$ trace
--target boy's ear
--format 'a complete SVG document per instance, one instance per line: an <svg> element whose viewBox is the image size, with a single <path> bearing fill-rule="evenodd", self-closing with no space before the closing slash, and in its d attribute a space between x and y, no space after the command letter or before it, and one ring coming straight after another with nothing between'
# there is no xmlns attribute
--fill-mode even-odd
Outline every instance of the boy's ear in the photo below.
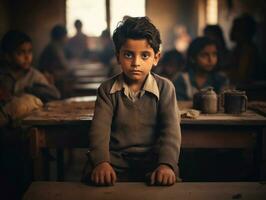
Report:
<svg viewBox="0 0 266 200"><path fill-rule="evenodd" d="M154 58L154 62L153 65L156 66L157 65L159 61L161 56L161 52L159 51L155 54Z"/></svg>

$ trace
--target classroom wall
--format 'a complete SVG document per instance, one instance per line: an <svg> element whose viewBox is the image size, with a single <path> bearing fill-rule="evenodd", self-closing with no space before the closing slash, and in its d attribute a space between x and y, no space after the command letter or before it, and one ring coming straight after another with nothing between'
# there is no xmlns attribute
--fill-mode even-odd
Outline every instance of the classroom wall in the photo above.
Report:
<svg viewBox="0 0 266 200"><path fill-rule="evenodd" d="M65 24L66 19L65 0L47 0L43 1L31 0L0 0L0 38L8 29L19 29L24 31L32 37L34 44L35 61L36 61L43 48L49 41L49 36L51 28L56 24ZM167 50L174 47L174 35L173 30L175 25L185 25L187 28L189 33L193 38L202 33L202 29L204 25L204 20L199 17L204 15L204 11L199 11L199 7L203 6L205 0L154 0L147 0L146 3L147 16L151 18L154 23L160 30L163 43L163 50ZM264 12L264 21L260 22L265 25L265 18L264 7L260 6L264 0L258 0L256 5L252 0L245 0L250 3L243 5L243 1L239 0L230 1L226 0L219 0L219 23L223 28L227 42L231 48L232 44L229 39L229 33L233 18L243 12L256 13L258 8L262 10L262 15ZM265 36L263 36L266 31L261 24L262 33L261 34L262 40L259 44L263 46L261 49L265 49ZM232 2L233 6L230 10L228 6L228 2Z"/></svg>
<svg viewBox="0 0 266 200"><path fill-rule="evenodd" d="M163 0L165 1L157 0L147 0L146 5L147 16L151 18L154 23L158 28L160 30L163 44L163 50L168 50L174 48L174 27L177 25L185 25L191 37L196 37L198 33L198 1L190 0Z"/></svg>

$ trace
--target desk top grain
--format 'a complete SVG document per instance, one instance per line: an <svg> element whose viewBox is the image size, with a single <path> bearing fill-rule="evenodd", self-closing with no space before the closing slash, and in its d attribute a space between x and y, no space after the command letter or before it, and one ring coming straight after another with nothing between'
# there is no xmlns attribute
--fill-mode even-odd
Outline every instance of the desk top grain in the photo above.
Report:
<svg viewBox="0 0 266 200"><path fill-rule="evenodd" d="M95 200L138 200L136 199L145 200L176 200L178 199L183 200L187 199L192 200L223 200L227 199L256 200L266 200L266 184L262 184L254 182L231 182L221 183L217 182L201 183L178 183L169 187L155 187L147 186L143 183L132 182L116 183L116 185L111 187L97 187L89 186L76 182L33 182L24 196L23 200L46 200L50 199L63 200L86 200L90 199Z"/></svg>
<svg viewBox="0 0 266 200"><path fill-rule="evenodd" d="M22 120L23 125L53 125L74 124L79 125L83 124L87 125L89 121L91 121L93 116L95 103L95 97L91 97L88 101L80 100L80 98L72 98L68 100L57 101L51 102L47 104L42 108L33 112ZM263 116L253 111L249 110L241 114L234 115L234 114L217 113L215 114L201 114L195 119L181 118L181 124L188 125L226 125L257 126L266 126L266 117Z"/></svg>

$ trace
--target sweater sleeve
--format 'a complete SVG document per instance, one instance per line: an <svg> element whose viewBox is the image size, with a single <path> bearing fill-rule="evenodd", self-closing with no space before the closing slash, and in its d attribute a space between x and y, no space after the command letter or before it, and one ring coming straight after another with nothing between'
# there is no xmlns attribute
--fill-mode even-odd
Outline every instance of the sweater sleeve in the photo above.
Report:
<svg viewBox="0 0 266 200"><path fill-rule="evenodd" d="M96 165L102 162L110 162L109 149L109 145L111 128L113 113L113 107L112 102L108 93L105 88L101 85L98 90L97 98L95 106L94 116L92 122L89 134L89 154L92 161L94 165Z"/></svg>
<svg viewBox="0 0 266 200"><path fill-rule="evenodd" d="M60 93L56 87L52 84L50 84L42 73L37 70L34 69L32 77L32 84L25 88L25 91L36 96L45 102L58 99L60 98Z"/></svg>
<svg viewBox="0 0 266 200"><path fill-rule="evenodd" d="M159 161L158 159L159 164L169 164L174 170L177 166L180 152L181 142L180 117L176 99L175 90L174 86L171 82L167 81L162 87L159 104L159 117L160 129L159 152Z"/></svg>

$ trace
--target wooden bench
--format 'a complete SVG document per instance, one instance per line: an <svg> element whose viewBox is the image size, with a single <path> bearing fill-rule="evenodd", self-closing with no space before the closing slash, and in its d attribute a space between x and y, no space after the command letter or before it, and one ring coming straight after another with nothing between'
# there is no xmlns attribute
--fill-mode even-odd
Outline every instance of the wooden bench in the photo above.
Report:
<svg viewBox="0 0 266 200"><path fill-rule="evenodd" d="M112 187L97 187L89 186L76 182L33 182L24 196L23 200L52 200L50 199L59 200L136 200L179 200L221 200L231 199L252 200L266 200L266 184L263 184L255 182L230 182L224 183L214 182L202 183L188 182L178 183L169 187L163 187L147 186L146 184L138 182L131 182L117 183Z"/></svg>

